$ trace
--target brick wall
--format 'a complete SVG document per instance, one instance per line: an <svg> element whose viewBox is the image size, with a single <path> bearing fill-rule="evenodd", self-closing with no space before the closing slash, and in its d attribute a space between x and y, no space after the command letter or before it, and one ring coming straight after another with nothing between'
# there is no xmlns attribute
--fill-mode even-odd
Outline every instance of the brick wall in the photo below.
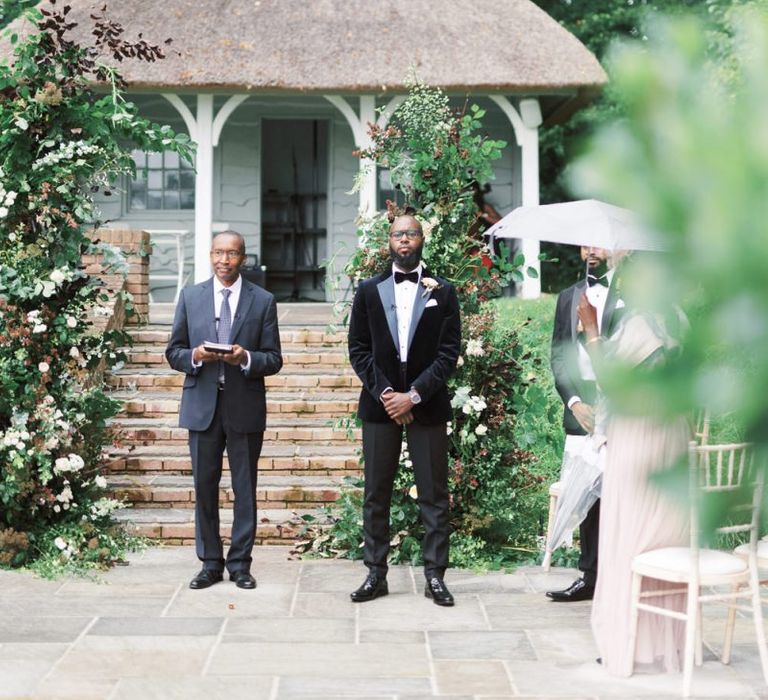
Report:
<svg viewBox="0 0 768 700"><path fill-rule="evenodd" d="M114 314L109 317L94 318L94 324L98 327L118 327L125 324L136 325L146 323L149 312L149 258L151 251L149 234L145 231L124 229L97 229L92 233L91 237L120 248L127 257L128 273L124 286L122 276L102 274L101 260L99 256L83 256L83 262L88 273L100 277L104 283L105 289L110 296ZM130 318L125 319L125 311L115 298L115 293L123 288L133 295L134 313Z"/></svg>

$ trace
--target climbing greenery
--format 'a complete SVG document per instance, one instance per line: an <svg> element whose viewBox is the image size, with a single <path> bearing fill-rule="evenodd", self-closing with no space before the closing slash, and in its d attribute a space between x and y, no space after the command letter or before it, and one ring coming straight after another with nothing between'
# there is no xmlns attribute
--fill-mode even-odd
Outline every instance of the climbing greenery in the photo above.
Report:
<svg viewBox="0 0 768 700"><path fill-rule="evenodd" d="M92 44L82 46L69 37L77 25L69 19L69 6L59 7L51 0L50 6L28 13L34 28L22 39L14 32L7 37L14 49L11 61L0 65L0 566L17 566L35 562L48 574L64 566L71 568L103 567L121 556L128 539L111 516L120 503L111 497L102 470L102 448L113 440L108 423L119 407L104 391L103 372L123 360L119 349L126 341L119 329L103 330L98 317L111 317L114 302L130 308L130 298L122 292L110 297L101 279L86 273L81 262L83 255L101 256L108 274L125 273L125 262L119 250L103 245L92 235L99 222L92 195L133 169L130 148L157 151L171 149L190 156L188 139L138 116L135 106L124 98L123 85L114 64L125 59L152 61L162 58L162 50L143 41L125 41L122 28L108 20L105 9L93 18Z"/></svg>

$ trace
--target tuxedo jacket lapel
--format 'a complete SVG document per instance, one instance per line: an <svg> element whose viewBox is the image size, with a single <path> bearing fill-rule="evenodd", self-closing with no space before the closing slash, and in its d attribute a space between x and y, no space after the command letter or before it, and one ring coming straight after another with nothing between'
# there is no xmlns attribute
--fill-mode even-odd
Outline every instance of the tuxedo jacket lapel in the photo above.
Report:
<svg viewBox="0 0 768 700"><path fill-rule="evenodd" d="M384 277L377 285L377 289L385 315L389 331L393 341L395 348L399 348L399 344L397 328L396 299L395 301L394 281L391 273Z"/></svg>
<svg viewBox="0 0 768 700"><path fill-rule="evenodd" d="M410 348L414 338L416 330L423 314L427 303L431 295L431 290L428 290L420 284L416 292L409 331L409 335L407 344L408 352L410 352ZM428 270L424 268L421 275L422 281L425 277L429 277Z"/></svg>
<svg viewBox="0 0 768 700"><path fill-rule="evenodd" d="M578 306L582 295L585 291L586 287L586 282L581 282L574 287L572 293L572 298L570 307L571 319L571 330L572 340L576 341L577 337L578 319Z"/></svg>
<svg viewBox="0 0 768 700"><path fill-rule="evenodd" d="M207 338L211 341L217 340L217 333L214 296L213 287L213 278L211 278L202 284L201 291L201 297L200 308L205 309L205 314L203 319L206 327Z"/></svg>

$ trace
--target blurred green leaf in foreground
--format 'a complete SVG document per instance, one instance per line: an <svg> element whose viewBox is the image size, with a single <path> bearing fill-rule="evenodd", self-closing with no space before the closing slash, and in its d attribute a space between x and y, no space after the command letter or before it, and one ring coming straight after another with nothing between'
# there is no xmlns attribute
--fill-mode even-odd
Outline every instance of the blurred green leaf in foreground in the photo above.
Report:
<svg viewBox="0 0 768 700"><path fill-rule="evenodd" d="M680 360L627 386L620 392L625 407L662 404L670 413L709 405L715 415L730 412L749 438L768 447L768 79L768 13L759 2L738 12L730 47L713 55L708 48L706 23L694 18L658 19L646 42L620 45L612 52L610 65L614 86L625 102L627 117L599 130L587 154L574 165L570 179L578 196L599 197L637 212L650 228L667 235L669 254L641 258L626 283L629 302L667 313L676 304L683 308L691 324Z"/></svg>

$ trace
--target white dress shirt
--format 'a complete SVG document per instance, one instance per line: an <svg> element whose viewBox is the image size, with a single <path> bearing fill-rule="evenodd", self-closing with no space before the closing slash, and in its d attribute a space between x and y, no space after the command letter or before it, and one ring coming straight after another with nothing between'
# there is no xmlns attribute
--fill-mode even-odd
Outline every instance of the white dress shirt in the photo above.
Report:
<svg viewBox="0 0 768 700"><path fill-rule="evenodd" d="M405 362L407 358L409 332L412 318L416 295L421 277L423 266L421 262L414 271L418 273L419 278L417 282L403 281L398 284L394 282L394 272L406 272L393 263L393 281L395 288L395 295L400 361Z"/></svg>

